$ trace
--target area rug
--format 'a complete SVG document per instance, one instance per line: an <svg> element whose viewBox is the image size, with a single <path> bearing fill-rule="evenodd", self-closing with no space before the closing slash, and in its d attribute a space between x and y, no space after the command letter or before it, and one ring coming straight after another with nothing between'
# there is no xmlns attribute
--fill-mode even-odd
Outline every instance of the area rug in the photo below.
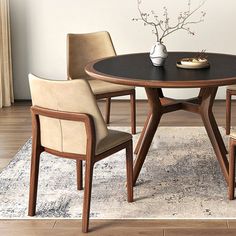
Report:
<svg viewBox="0 0 236 236"><path fill-rule="evenodd" d="M94 173L91 210L91 218L131 219L144 218L148 219L179 218L236 218L236 201L227 201L227 188L209 140L203 127L160 127L156 134L134 191L135 203L126 203L126 191L125 152L122 151L96 164ZM60 158L44 153L41 160L36 218L81 218L83 195L83 191L76 191L76 175L75 161ZM27 209L29 185L29 178L31 147L30 139L19 151L11 162L0 174L0 218L27 218ZM119 130L129 131L129 128L115 128ZM227 145L227 139L224 134L224 129L221 130ZM139 134L133 137L136 144Z"/></svg>

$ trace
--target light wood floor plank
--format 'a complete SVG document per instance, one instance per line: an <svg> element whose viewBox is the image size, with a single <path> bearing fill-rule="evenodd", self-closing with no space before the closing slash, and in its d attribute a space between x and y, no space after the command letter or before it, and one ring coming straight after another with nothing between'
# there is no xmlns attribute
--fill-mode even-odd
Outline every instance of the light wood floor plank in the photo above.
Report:
<svg viewBox="0 0 236 236"><path fill-rule="evenodd" d="M54 228L54 226L56 222L56 220L0 220L0 232L4 229L19 229L19 230L35 228L33 229L50 229Z"/></svg>
<svg viewBox="0 0 236 236"><path fill-rule="evenodd" d="M165 229L164 234L164 236L235 236L236 234L236 229Z"/></svg>
<svg viewBox="0 0 236 236"><path fill-rule="evenodd" d="M30 229L22 230L14 229L16 230L11 229L7 230L6 229L0 230L1 235L6 236L59 236L79 236L83 235L100 236L135 236L139 235L146 236L164 236L164 232L163 229L150 228L146 228L144 229L139 227L139 228L132 229L126 228L116 228L111 230L103 229L91 229L91 231L87 234L85 234L81 233L81 228L75 229Z"/></svg>
<svg viewBox="0 0 236 236"><path fill-rule="evenodd" d="M233 228L236 229L236 219L231 219L233 220L228 220L228 226L229 228Z"/></svg>
<svg viewBox="0 0 236 236"><path fill-rule="evenodd" d="M226 220L158 220L149 220L146 219L142 220L91 220L91 227L95 226L106 225L107 228L127 227L128 228L141 227L146 228L144 227L163 228L217 228L226 229L228 228ZM54 228L76 228L81 225L81 220L57 220L55 224Z"/></svg>

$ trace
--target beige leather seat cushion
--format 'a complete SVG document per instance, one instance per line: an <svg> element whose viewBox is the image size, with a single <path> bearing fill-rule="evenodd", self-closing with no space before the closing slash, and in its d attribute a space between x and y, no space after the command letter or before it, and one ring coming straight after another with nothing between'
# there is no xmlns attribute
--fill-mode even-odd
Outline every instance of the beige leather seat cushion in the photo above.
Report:
<svg viewBox="0 0 236 236"><path fill-rule="evenodd" d="M227 87L227 89L232 90L236 90L236 85L231 85Z"/></svg>
<svg viewBox="0 0 236 236"><path fill-rule="evenodd" d="M132 86L128 86L115 84L99 80L92 79L88 80L88 81L92 90L95 95L97 94L101 94L113 92L117 92L122 91L134 89L134 87Z"/></svg>
<svg viewBox="0 0 236 236"><path fill-rule="evenodd" d="M102 140L101 140L97 146L96 151L96 155L100 154L110 149L119 145L132 139L132 135L128 133L109 129L108 131L108 135Z"/></svg>

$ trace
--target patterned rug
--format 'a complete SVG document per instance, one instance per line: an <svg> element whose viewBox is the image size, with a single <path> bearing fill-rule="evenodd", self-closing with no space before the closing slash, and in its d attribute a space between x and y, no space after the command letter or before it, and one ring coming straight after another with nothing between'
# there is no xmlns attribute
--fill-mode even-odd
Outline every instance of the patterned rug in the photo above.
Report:
<svg viewBox="0 0 236 236"><path fill-rule="evenodd" d="M236 218L236 201L227 201L227 188L209 140L203 127L160 127L157 132L134 191L135 202L130 204L126 202L125 173L125 152L122 151L96 164L94 174L91 210L91 217L100 219L109 218L123 219L130 218L215 218ZM81 218L83 195L83 191L76 191L76 180L75 161L56 157L44 153L41 158L37 210L37 218ZM0 174L0 218L27 218L27 209L29 185L29 177L31 145L30 139L19 151L11 162ZM129 131L129 128L116 128L120 130ZM134 136L134 142L136 142L139 134ZM225 141L227 145L227 139L224 135ZM220 131L224 134L224 129Z"/></svg>

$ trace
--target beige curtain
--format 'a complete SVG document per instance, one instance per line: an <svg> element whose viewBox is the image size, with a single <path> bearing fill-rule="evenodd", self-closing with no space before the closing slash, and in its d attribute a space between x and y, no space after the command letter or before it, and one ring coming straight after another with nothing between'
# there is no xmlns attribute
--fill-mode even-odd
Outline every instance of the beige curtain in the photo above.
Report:
<svg viewBox="0 0 236 236"><path fill-rule="evenodd" d="M13 103L14 100L13 93L12 68L11 50L10 29L9 5L9 0L0 0L0 108L6 106L10 106L12 102Z"/></svg>

